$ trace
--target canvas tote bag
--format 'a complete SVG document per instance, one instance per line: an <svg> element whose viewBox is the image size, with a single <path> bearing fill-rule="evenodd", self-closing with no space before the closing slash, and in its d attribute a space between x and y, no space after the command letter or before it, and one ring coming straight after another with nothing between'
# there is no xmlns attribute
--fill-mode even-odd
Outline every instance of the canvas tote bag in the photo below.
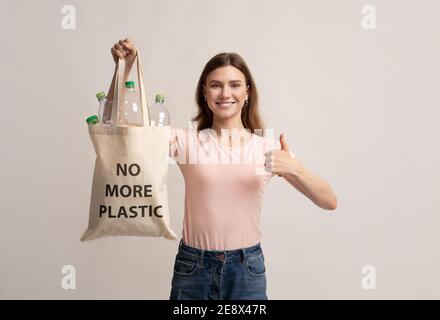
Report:
<svg viewBox="0 0 440 320"><path fill-rule="evenodd" d="M96 159L92 185L88 227L81 237L81 241L111 236L145 236L164 237L171 240L176 240L177 236L170 228L167 188L168 158L170 133L170 127L150 127L148 109L143 81L143 74L139 54L135 57L137 69L138 81L143 119L143 126L102 125L98 124L89 126L89 133L96 155ZM125 61L120 58L117 67L112 115L112 119L118 119L121 115L124 104L124 81Z"/></svg>

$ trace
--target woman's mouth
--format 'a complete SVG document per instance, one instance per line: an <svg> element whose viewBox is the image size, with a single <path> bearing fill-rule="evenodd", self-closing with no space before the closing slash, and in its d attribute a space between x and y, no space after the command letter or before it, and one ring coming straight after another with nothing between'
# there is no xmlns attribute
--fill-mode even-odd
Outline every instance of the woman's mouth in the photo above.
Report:
<svg viewBox="0 0 440 320"><path fill-rule="evenodd" d="M227 102L217 102L216 104L220 106L221 107L228 107L232 106L235 102L231 101Z"/></svg>

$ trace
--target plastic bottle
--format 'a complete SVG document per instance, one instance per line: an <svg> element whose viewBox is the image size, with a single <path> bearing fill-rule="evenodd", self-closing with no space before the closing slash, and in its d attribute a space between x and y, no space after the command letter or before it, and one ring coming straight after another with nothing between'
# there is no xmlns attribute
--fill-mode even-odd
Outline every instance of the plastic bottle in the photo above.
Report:
<svg viewBox="0 0 440 320"><path fill-rule="evenodd" d="M110 123L111 117L110 107L105 93L104 92L100 92L96 94L96 96L99 102L99 106L98 117L100 123L105 125Z"/></svg>
<svg viewBox="0 0 440 320"><path fill-rule="evenodd" d="M99 123L99 120L97 116L95 115L93 115L89 117L86 120L87 124L90 126L94 125Z"/></svg>
<svg viewBox="0 0 440 320"><path fill-rule="evenodd" d="M124 103L123 114L125 118L126 123L125 124L129 126L142 126L143 124L142 110L141 106L138 92L134 89L135 87L135 81L125 81L125 99Z"/></svg>
<svg viewBox="0 0 440 320"><path fill-rule="evenodd" d="M169 126L170 124L170 116L168 111L165 106L164 101L165 103L165 96L162 94L156 94L155 98L155 102L150 108L150 125L154 127L155 126Z"/></svg>

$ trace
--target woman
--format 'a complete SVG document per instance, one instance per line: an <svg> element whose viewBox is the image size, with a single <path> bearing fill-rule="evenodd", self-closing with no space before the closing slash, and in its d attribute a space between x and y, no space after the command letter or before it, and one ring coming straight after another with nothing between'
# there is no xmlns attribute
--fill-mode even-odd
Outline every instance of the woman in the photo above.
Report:
<svg viewBox="0 0 440 320"><path fill-rule="evenodd" d="M246 64L239 55L232 53L222 53L213 57L206 65L200 77L196 90L198 113L193 120L197 121L197 131L191 144L191 130L173 129L170 142L170 156L176 159L185 180L185 208L183 234L175 261L170 299L220 299L224 300L267 299L264 258L260 243L260 215L264 190L269 179L275 175L282 177L321 208L333 211L336 207L337 199L328 183L308 171L288 148L284 136L280 136L281 150L274 150L273 145L274 140L262 135L263 124L258 111L258 96L255 83ZM135 46L128 38L115 44L111 50L115 63L120 59L126 59L126 77L133 64L137 52ZM107 96L112 100L115 76Z"/></svg>

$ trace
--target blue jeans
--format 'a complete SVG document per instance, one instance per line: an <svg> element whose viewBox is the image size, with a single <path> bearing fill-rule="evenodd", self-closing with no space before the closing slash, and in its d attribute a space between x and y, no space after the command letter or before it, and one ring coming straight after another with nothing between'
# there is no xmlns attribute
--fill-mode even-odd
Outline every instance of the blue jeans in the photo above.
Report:
<svg viewBox="0 0 440 320"><path fill-rule="evenodd" d="M179 245L178 253L175 260L170 299L173 300L267 300L266 289L266 280L264 258L260 244L247 248L225 251L212 251L195 248L186 245L181 241Z"/></svg>

